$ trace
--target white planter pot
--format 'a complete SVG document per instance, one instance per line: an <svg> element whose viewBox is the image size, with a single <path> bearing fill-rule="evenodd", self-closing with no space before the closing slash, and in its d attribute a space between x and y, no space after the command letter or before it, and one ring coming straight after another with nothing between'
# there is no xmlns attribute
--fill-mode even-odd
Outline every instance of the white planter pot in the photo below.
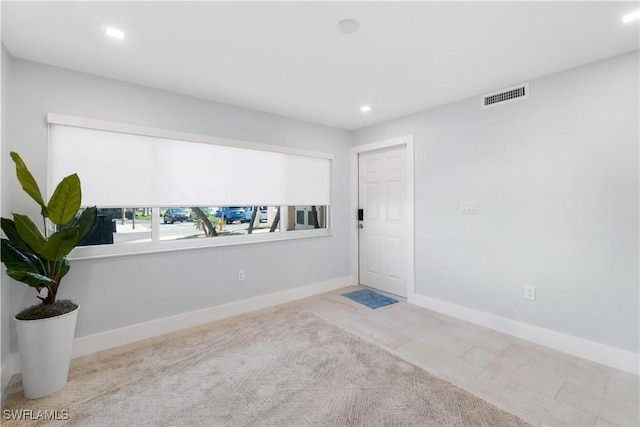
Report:
<svg viewBox="0 0 640 427"><path fill-rule="evenodd" d="M72 312L60 316L37 320L22 320L16 319L18 343L20 352L23 390L25 398L30 399L40 398L53 393L63 388L67 381L69 368L75 333L75 328L79 307Z"/></svg>

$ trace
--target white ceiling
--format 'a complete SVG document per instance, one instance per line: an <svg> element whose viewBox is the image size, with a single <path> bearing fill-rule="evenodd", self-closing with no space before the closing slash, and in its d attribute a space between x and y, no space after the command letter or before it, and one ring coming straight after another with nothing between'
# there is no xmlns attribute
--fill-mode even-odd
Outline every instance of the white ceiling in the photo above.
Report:
<svg viewBox="0 0 640 427"><path fill-rule="evenodd" d="M2 41L12 56L268 112L345 129L357 129L633 50L639 47L638 21L622 24L622 15L638 9L639 2L564 2L20 2L2 1ZM360 22L360 30L352 35L339 34L335 23L347 17ZM123 29L127 35L123 42L105 38L100 28L104 23ZM363 103L374 107L368 114L358 111Z"/></svg>

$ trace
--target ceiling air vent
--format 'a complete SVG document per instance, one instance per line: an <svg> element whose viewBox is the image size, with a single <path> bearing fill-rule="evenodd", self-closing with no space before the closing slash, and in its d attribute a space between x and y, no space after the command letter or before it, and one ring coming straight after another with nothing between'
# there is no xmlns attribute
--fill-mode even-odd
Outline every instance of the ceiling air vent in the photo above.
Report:
<svg viewBox="0 0 640 427"><path fill-rule="evenodd" d="M524 83L518 85L490 93L481 96L481 108L487 108L528 98L529 94L529 83Z"/></svg>

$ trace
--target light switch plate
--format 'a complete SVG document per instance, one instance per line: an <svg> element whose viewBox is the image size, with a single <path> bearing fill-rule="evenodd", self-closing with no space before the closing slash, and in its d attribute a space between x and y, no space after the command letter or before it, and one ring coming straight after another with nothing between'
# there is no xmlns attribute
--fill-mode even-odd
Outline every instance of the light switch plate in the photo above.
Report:
<svg viewBox="0 0 640 427"><path fill-rule="evenodd" d="M475 202L460 202L460 213L463 214L477 214L477 203Z"/></svg>

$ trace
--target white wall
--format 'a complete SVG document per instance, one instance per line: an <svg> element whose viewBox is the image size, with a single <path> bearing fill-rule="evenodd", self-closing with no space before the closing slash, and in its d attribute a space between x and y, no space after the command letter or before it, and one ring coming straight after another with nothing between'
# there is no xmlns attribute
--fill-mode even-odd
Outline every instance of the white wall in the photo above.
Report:
<svg viewBox="0 0 640 427"><path fill-rule="evenodd" d="M480 96L354 132L354 145L410 134L415 134L415 215L416 293L434 299L565 334L637 354L639 345L639 160L638 51L531 81L529 99L481 111ZM459 215L459 201L477 201L478 215ZM534 302L523 298L525 284L536 285L537 298Z"/></svg>
<svg viewBox="0 0 640 427"><path fill-rule="evenodd" d="M139 125L334 153L332 183L333 236L298 240L93 260L72 261L72 269L61 285L60 297L71 297L81 305L76 336L81 337L262 295L349 276L347 211L349 198L348 187L341 184L348 181L348 155L351 141L349 132L264 113L44 65L13 58L12 63L12 86L9 115L9 137L3 152L14 150L21 154L40 183L45 179L47 130L44 119L48 112L128 123ZM9 171L3 170L2 181L10 180L9 206L12 211L39 214L33 202L23 194ZM37 303L34 291L12 280L10 291L12 315L25 306ZM246 281L237 283L237 271L240 267L246 271ZM11 327L11 352L17 352L15 330ZM214 180L216 164L211 164L211 175Z"/></svg>

